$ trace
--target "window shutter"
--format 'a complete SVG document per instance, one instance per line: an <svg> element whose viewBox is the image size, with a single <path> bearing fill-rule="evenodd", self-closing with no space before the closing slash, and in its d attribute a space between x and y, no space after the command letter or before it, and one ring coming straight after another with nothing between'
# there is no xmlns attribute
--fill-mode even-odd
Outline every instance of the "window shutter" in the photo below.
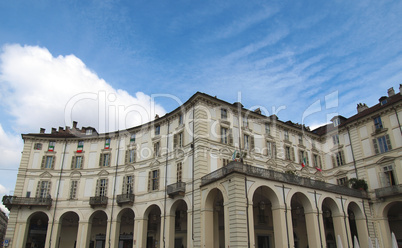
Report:
<svg viewBox="0 0 402 248"><path fill-rule="evenodd" d="M332 160L333 168L337 167L336 159L335 156L337 155L333 155L331 156Z"/></svg>
<svg viewBox="0 0 402 248"><path fill-rule="evenodd" d="M100 179L98 179L96 185L96 189L95 196L99 196L100 192Z"/></svg>
<svg viewBox="0 0 402 248"><path fill-rule="evenodd" d="M105 183L104 194L103 196L107 196L108 194L107 195L108 185L108 179L105 179Z"/></svg>
<svg viewBox="0 0 402 248"><path fill-rule="evenodd" d="M103 155L101 152L99 160L99 167L102 167L103 161Z"/></svg>
<svg viewBox="0 0 402 248"><path fill-rule="evenodd" d="M272 143L272 155L275 159L276 157L276 143Z"/></svg>
<svg viewBox="0 0 402 248"><path fill-rule="evenodd" d="M178 144L178 134L174 134L174 148L177 148Z"/></svg>
<svg viewBox="0 0 402 248"><path fill-rule="evenodd" d="M263 152L263 155L268 156L269 155L268 152L269 148L270 150L271 143L270 142L266 142L266 148ZM271 151L272 153L272 150Z"/></svg>
<svg viewBox="0 0 402 248"><path fill-rule="evenodd" d="M83 169L84 165L85 157L84 156L80 156L82 157L81 160L81 165L80 169Z"/></svg>
<svg viewBox="0 0 402 248"><path fill-rule="evenodd" d="M126 193L127 185L127 176L124 176L123 178L122 193L122 194L126 194L127 192Z"/></svg>
<svg viewBox="0 0 402 248"><path fill-rule="evenodd" d="M40 197L40 191L41 181L38 181L37 186L36 193L35 197L38 198Z"/></svg>
<svg viewBox="0 0 402 248"><path fill-rule="evenodd" d="M46 156L43 156L42 159L41 165L41 169L44 169L45 167Z"/></svg>
<svg viewBox="0 0 402 248"><path fill-rule="evenodd" d="M160 171L158 168L157 172L156 185L156 190L159 190L159 183L160 179L159 181L160 177Z"/></svg>
<svg viewBox="0 0 402 248"><path fill-rule="evenodd" d="M51 168L54 169L55 161L56 157L54 156L52 156L52 161Z"/></svg>
<svg viewBox="0 0 402 248"><path fill-rule="evenodd" d="M110 168L111 164L111 153L108 154L110 155L106 157L108 158L107 164Z"/></svg>
<svg viewBox="0 0 402 248"><path fill-rule="evenodd" d="M47 193L45 197L49 197L50 196L51 197L50 193L51 191L51 181L49 181L47 185Z"/></svg>
<svg viewBox="0 0 402 248"><path fill-rule="evenodd" d="M251 141L250 146L250 150L253 150L255 147L254 138L255 137L251 135L250 138L250 143Z"/></svg>
<svg viewBox="0 0 402 248"><path fill-rule="evenodd" d="M228 137L229 145L233 145L233 136L231 128L229 131Z"/></svg>
<svg viewBox="0 0 402 248"><path fill-rule="evenodd" d="M305 153L307 154L305 154L306 160L306 165L309 165L309 158L307 150Z"/></svg>
<svg viewBox="0 0 402 248"><path fill-rule="evenodd" d="M148 182L148 191L151 191L151 187L152 175L152 171L149 171Z"/></svg>
<svg viewBox="0 0 402 248"><path fill-rule="evenodd" d="M157 146L155 142L154 145L154 157L157 157Z"/></svg>
<svg viewBox="0 0 402 248"><path fill-rule="evenodd" d="M322 168L322 165L321 156L318 155L317 157L318 163L320 168Z"/></svg>
<svg viewBox="0 0 402 248"><path fill-rule="evenodd" d="M377 155L379 152L378 144L376 139L373 139L373 143L375 152Z"/></svg>
<svg viewBox="0 0 402 248"><path fill-rule="evenodd" d="M342 165L345 165L346 163L346 162L343 150L340 151L342 160Z"/></svg>
<svg viewBox="0 0 402 248"><path fill-rule="evenodd" d="M295 161L295 150L293 146L290 150L291 154L291 160L294 161Z"/></svg>
<svg viewBox="0 0 402 248"><path fill-rule="evenodd" d="M130 151L128 148L125 153L125 164L128 164L129 163L129 159Z"/></svg>
<svg viewBox="0 0 402 248"><path fill-rule="evenodd" d="M391 150L392 148L390 140L388 133L386 136L385 134L386 141L388 148L388 150Z"/></svg>
<svg viewBox="0 0 402 248"><path fill-rule="evenodd" d="M76 156L72 156L71 169L74 169L75 167Z"/></svg>

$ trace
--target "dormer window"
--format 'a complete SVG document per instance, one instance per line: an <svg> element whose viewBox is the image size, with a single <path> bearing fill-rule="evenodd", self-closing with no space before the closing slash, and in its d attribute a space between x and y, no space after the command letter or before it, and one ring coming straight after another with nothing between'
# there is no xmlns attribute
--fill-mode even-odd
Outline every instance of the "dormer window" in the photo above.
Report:
<svg viewBox="0 0 402 248"><path fill-rule="evenodd" d="M181 113L179 116L179 125L182 125L183 123L183 116Z"/></svg>
<svg viewBox="0 0 402 248"><path fill-rule="evenodd" d="M86 135L92 135L93 131L92 129L87 129L86 131Z"/></svg>
<svg viewBox="0 0 402 248"><path fill-rule="evenodd" d="M222 108L221 111L221 119L226 120L227 118L227 110Z"/></svg>
<svg viewBox="0 0 402 248"><path fill-rule="evenodd" d="M334 128L335 127L336 127L340 125L340 119L339 118L335 118L333 121Z"/></svg>
<svg viewBox="0 0 402 248"><path fill-rule="evenodd" d="M131 134L130 139L130 143L133 144L135 143L136 139L136 134Z"/></svg>
<svg viewBox="0 0 402 248"><path fill-rule="evenodd" d="M155 127L155 135L160 135L160 125L159 125Z"/></svg>

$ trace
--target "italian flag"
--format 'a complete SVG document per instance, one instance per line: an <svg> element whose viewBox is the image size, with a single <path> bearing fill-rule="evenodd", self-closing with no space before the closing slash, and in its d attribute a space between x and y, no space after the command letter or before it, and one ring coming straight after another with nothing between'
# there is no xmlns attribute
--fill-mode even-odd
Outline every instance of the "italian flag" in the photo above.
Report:
<svg viewBox="0 0 402 248"><path fill-rule="evenodd" d="M232 156L232 161L235 161L236 159L236 150L235 150Z"/></svg>
<svg viewBox="0 0 402 248"><path fill-rule="evenodd" d="M305 167L306 163L306 158L304 157L302 162L301 165L303 168Z"/></svg>
<svg viewBox="0 0 402 248"><path fill-rule="evenodd" d="M77 151L77 153L81 153L83 149L83 147L82 146L78 146Z"/></svg>
<svg viewBox="0 0 402 248"><path fill-rule="evenodd" d="M54 146L49 146L48 149L48 151L54 151Z"/></svg>
<svg viewBox="0 0 402 248"><path fill-rule="evenodd" d="M318 167L316 167L317 171L322 172L322 169Z"/></svg>

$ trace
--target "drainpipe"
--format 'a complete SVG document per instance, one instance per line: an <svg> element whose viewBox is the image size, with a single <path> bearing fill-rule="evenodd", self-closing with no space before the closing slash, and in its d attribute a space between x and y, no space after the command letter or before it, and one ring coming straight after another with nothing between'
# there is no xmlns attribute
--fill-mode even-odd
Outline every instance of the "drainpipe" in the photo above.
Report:
<svg viewBox="0 0 402 248"><path fill-rule="evenodd" d="M66 151L67 143L67 139L65 138L64 150L62 158L61 168L59 176L59 180L57 190L56 196L54 209L53 213L51 229L49 243L49 248L53 247L51 246L53 230L54 225L55 217L56 210L59 196L59 193L61 181L63 169L64 163L64 159Z"/></svg>
<svg viewBox="0 0 402 248"><path fill-rule="evenodd" d="M354 154L353 149L352 142L349 130L349 127L346 127L350 143L351 148L352 156L354 167L355 172L356 176L356 179L359 179L358 176L356 163Z"/></svg>
<svg viewBox="0 0 402 248"><path fill-rule="evenodd" d="M320 241L321 248L323 248L322 241L321 227L320 222L319 214L319 210L317 202L317 198L316 191L314 191L315 203L317 211L317 219L319 231Z"/></svg>
<svg viewBox="0 0 402 248"><path fill-rule="evenodd" d="M167 246L166 245L165 238L165 233L166 225L165 227L166 221L166 210L167 192L167 171L168 167L169 151L168 144L169 146L169 135L170 123L168 119L167 141L167 152L166 156L165 173L165 188L164 205L164 217L163 234L163 247Z"/></svg>
<svg viewBox="0 0 402 248"><path fill-rule="evenodd" d="M401 132L401 136L402 135L402 131L400 121L396 110L394 106L392 106L393 111L394 110L398 123L400 132Z"/></svg>
<svg viewBox="0 0 402 248"><path fill-rule="evenodd" d="M248 248L250 248L250 240L249 223L249 216L248 212L249 208L248 194L247 185L247 175L245 178L245 188L246 204L246 210L247 226L247 230L248 244Z"/></svg>
<svg viewBox="0 0 402 248"><path fill-rule="evenodd" d="M285 187L283 183L282 187L283 191L283 198L285 206L285 216L286 230L287 238L288 248L290 248L290 243L289 234L288 225L287 210L287 205L285 197Z"/></svg>
<svg viewBox="0 0 402 248"><path fill-rule="evenodd" d="M194 244L194 205L195 207L194 201L195 197L194 196L194 173L195 165L194 167L195 159L195 115L194 104L193 107L193 111L192 109L193 115L193 132L192 136L193 136L191 147L192 147L192 169L192 226L192 240Z"/></svg>
<svg viewBox="0 0 402 248"><path fill-rule="evenodd" d="M118 171L119 156L120 148L120 140L118 135L117 137L118 146L117 149L116 166L115 172L114 183L113 194L112 203L111 214L111 218L109 228L110 231L112 231L113 214L115 198L116 190L117 173ZM109 245L109 248L111 247L111 236L109 232L109 237L108 241Z"/></svg>
<svg viewBox="0 0 402 248"><path fill-rule="evenodd" d="M369 227L368 218L365 207L364 198L362 201L363 206L363 210L365 217L367 229L367 232L369 232ZM374 229L374 235L375 233L375 227ZM373 226L374 228L374 224L373 222Z"/></svg>
<svg viewBox="0 0 402 248"><path fill-rule="evenodd" d="M346 234L348 247L350 247L349 242L349 238L347 230L348 230L347 228L346 217L347 219L346 214L344 208L343 199L341 195L342 209L344 216L344 222Z"/></svg>

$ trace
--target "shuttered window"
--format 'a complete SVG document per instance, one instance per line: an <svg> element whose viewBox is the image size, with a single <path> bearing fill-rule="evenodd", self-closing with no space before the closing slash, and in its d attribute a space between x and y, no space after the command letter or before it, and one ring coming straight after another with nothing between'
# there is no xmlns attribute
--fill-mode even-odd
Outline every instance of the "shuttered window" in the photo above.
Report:
<svg viewBox="0 0 402 248"><path fill-rule="evenodd" d="M73 180L71 181L70 190L69 199L77 199L77 192L78 184L78 180Z"/></svg>
<svg viewBox="0 0 402 248"><path fill-rule="evenodd" d="M51 182L49 181L39 181L37 186L36 197L39 198L45 198L50 197Z"/></svg>
<svg viewBox="0 0 402 248"><path fill-rule="evenodd" d="M308 152L301 150L299 150L299 157L300 163L304 162L306 164L304 165L309 165L309 161Z"/></svg>
<svg viewBox="0 0 402 248"><path fill-rule="evenodd" d="M54 169L55 160L55 156L52 156L46 155L42 157L41 169Z"/></svg>
<svg viewBox="0 0 402 248"><path fill-rule="evenodd" d="M107 196L108 179L98 179L97 182L96 192L96 196Z"/></svg>
<svg viewBox="0 0 402 248"><path fill-rule="evenodd" d="M377 154L386 152L392 149L391 143L390 140L388 133L387 135L382 136L375 139L373 139L373 143L375 152Z"/></svg>
<svg viewBox="0 0 402 248"><path fill-rule="evenodd" d="M285 146L285 159L293 161L295 161L295 153L294 148L289 146Z"/></svg>
<svg viewBox="0 0 402 248"><path fill-rule="evenodd" d="M179 148L183 147L184 143L184 134L185 133L181 132L174 135L174 148Z"/></svg>
<svg viewBox="0 0 402 248"><path fill-rule="evenodd" d="M244 134L244 140L243 138L244 145L244 149L246 150L250 150L254 149L254 137L246 134Z"/></svg>
<svg viewBox="0 0 402 248"><path fill-rule="evenodd" d="M231 145L233 144L233 138L231 130L227 129L229 128L221 127L220 132L221 130L220 136L221 134L221 143Z"/></svg>
<svg viewBox="0 0 402 248"><path fill-rule="evenodd" d="M321 161L321 157L319 155L315 154L313 154L313 166L315 167L322 168Z"/></svg>
<svg viewBox="0 0 402 248"><path fill-rule="evenodd" d="M81 169L83 168L84 156L73 156L72 158L71 169Z"/></svg>
<svg viewBox="0 0 402 248"><path fill-rule="evenodd" d="M136 150L134 149L128 149L130 150L126 150L125 160L126 164L130 163L134 163L136 160Z"/></svg>
<svg viewBox="0 0 402 248"><path fill-rule="evenodd" d="M149 171L148 186L148 191L152 191L160 189L159 188L159 169L155 170Z"/></svg>
<svg viewBox="0 0 402 248"><path fill-rule="evenodd" d="M182 162L178 162L180 163L177 163L177 168L176 172L177 176L177 182L182 182Z"/></svg>
<svg viewBox="0 0 402 248"><path fill-rule="evenodd" d="M345 158L343 150L336 152L332 157L332 162L334 167L341 166L346 164Z"/></svg>
<svg viewBox="0 0 402 248"><path fill-rule="evenodd" d="M100 153L99 167L109 167L110 165L111 157L110 159L111 155L110 153L102 153L101 155Z"/></svg>
<svg viewBox="0 0 402 248"><path fill-rule="evenodd" d="M125 194L132 194L133 192L134 179L132 175L128 175L124 177L123 182L123 186L122 193Z"/></svg>

